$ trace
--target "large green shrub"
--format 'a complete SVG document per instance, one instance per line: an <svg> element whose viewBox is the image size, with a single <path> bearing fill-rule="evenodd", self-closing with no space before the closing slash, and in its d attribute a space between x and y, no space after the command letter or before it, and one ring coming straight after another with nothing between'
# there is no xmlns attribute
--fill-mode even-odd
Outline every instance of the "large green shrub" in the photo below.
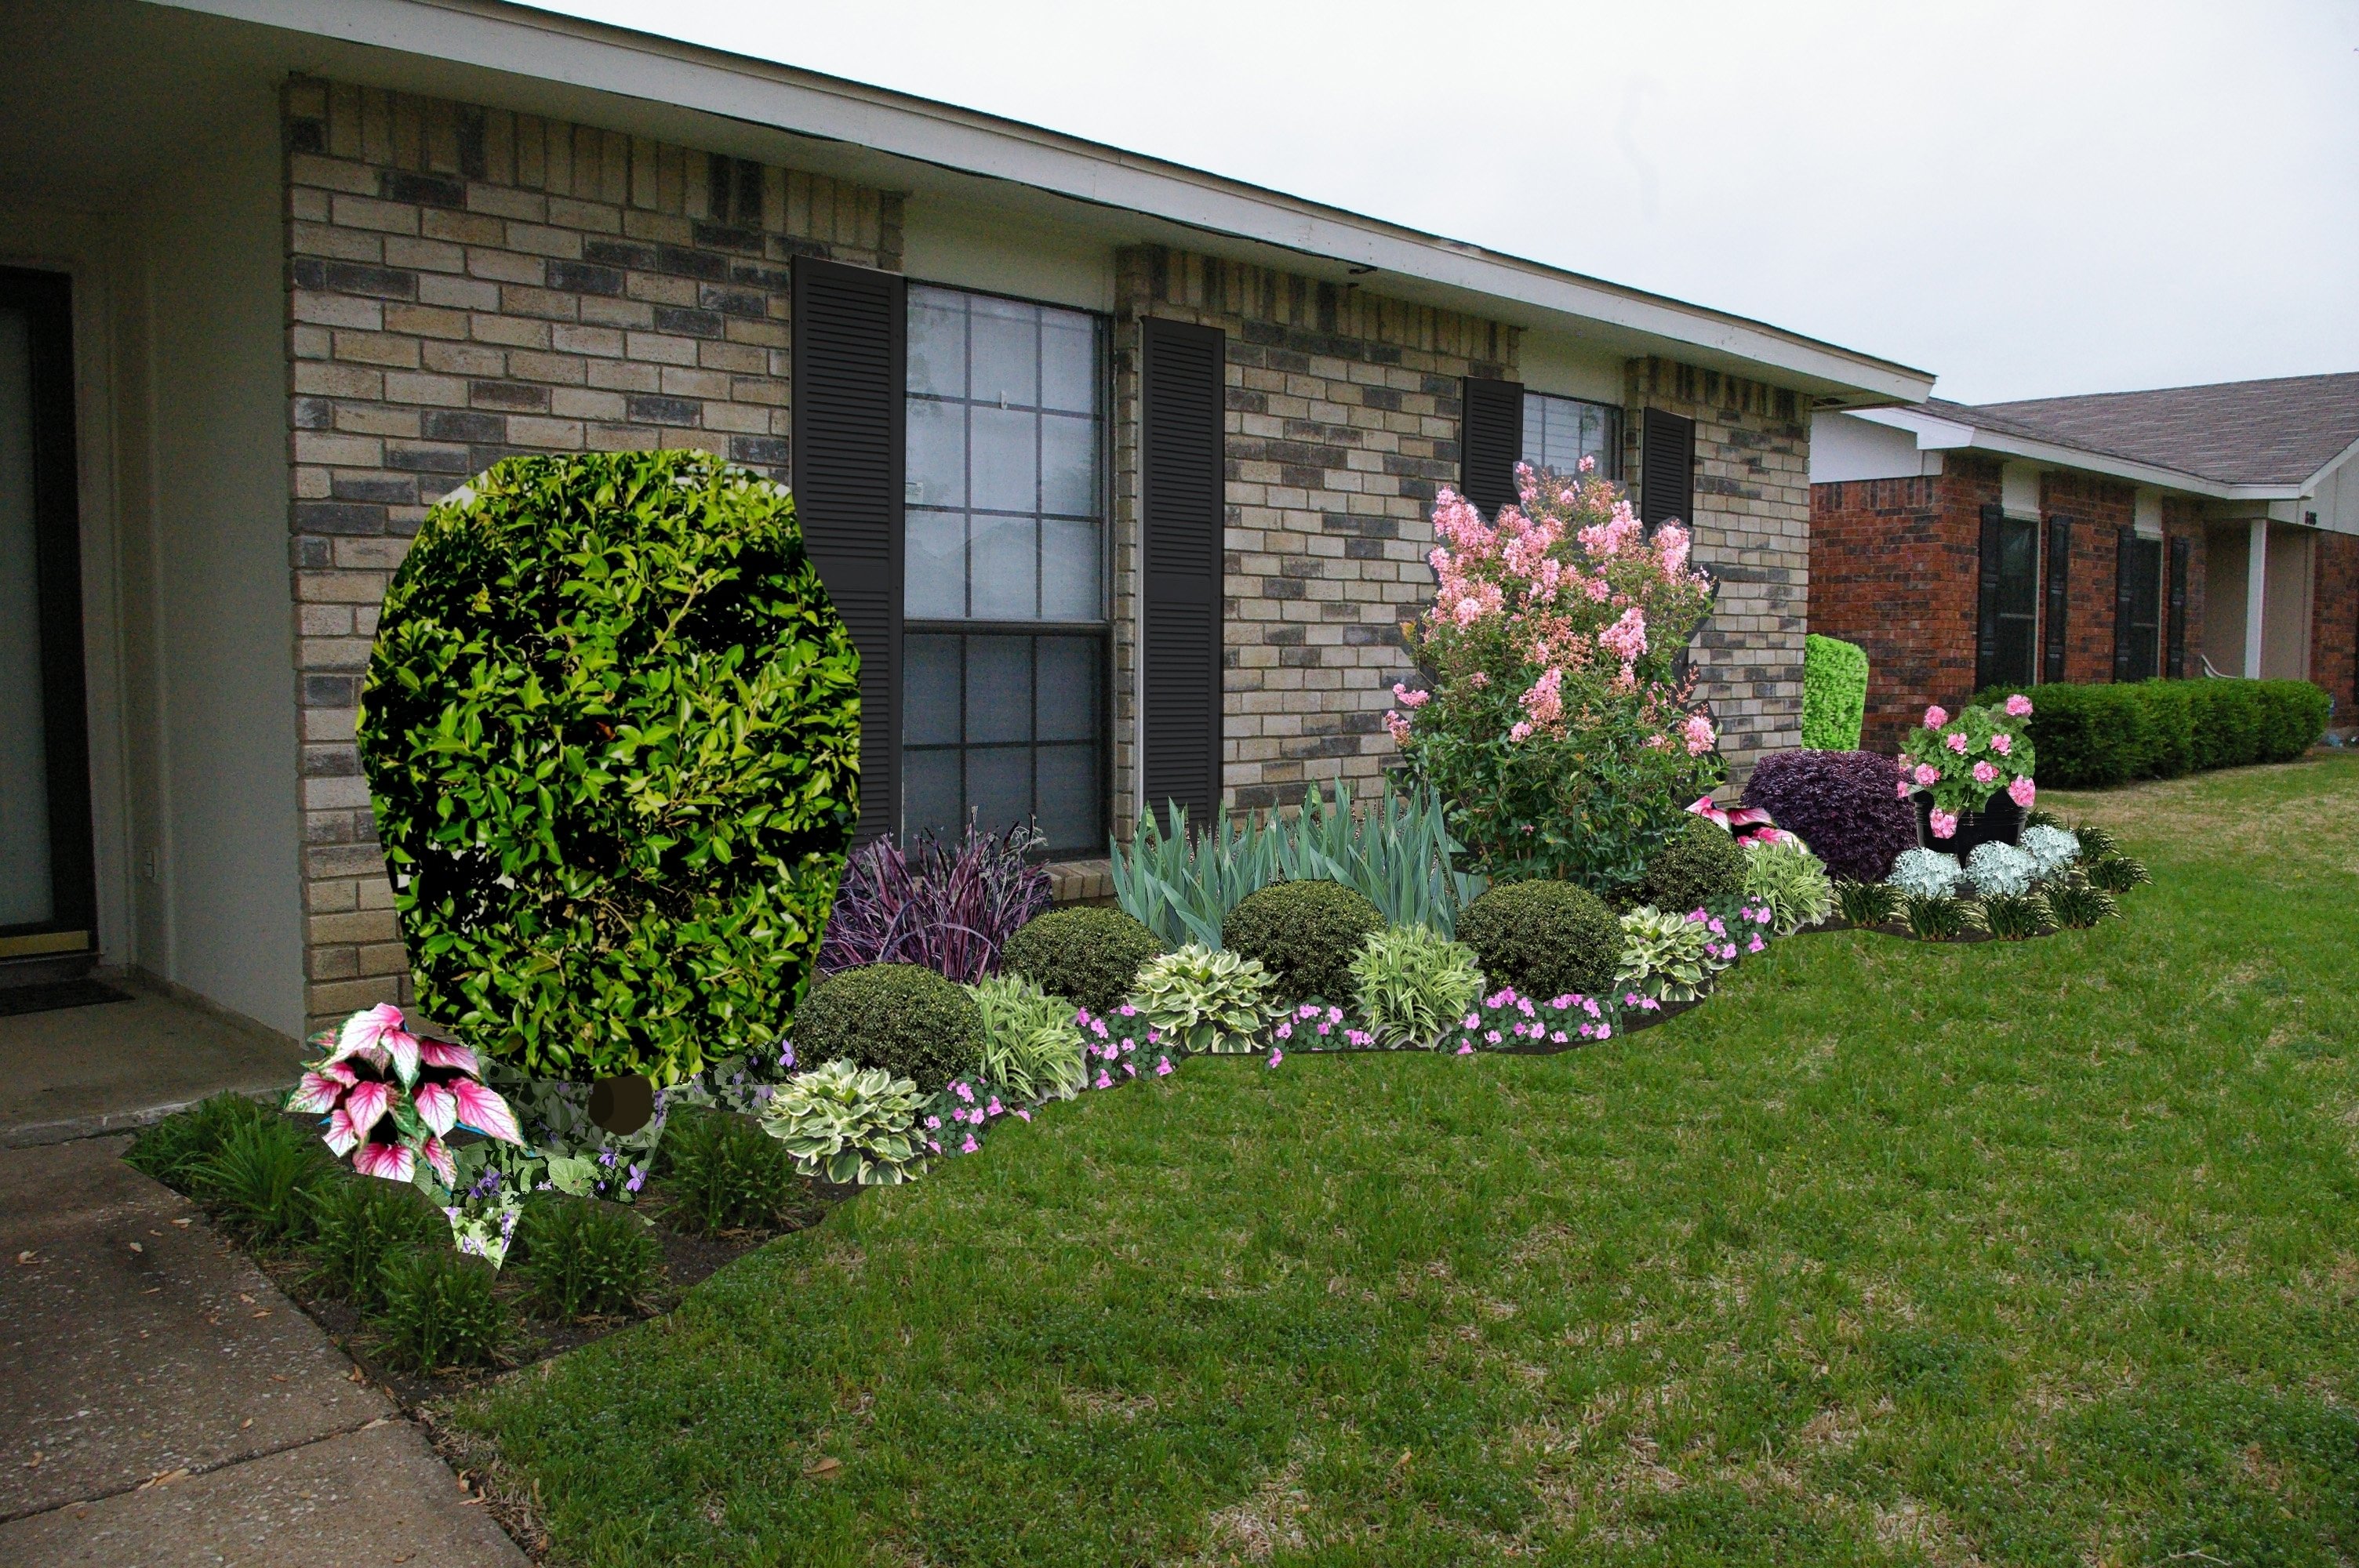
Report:
<svg viewBox="0 0 2359 1568"><path fill-rule="evenodd" d="M1870 670L1864 651L1856 644L1815 633L1806 635L1802 714L1802 742L1805 749L1846 752L1859 749Z"/></svg>
<svg viewBox="0 0 2359 1568"><path fill-rule="evenodd" d="M983 1021L975 1001L962 988L927 968L903 964L878 964L848 970L829 979L815 988L796 1023L795 1044L799 1065L810 1069L839 1059L915 1081L922 1093L932 1094L951 1079L975 1072L982 1054Z"/></svg>
<svg viewBox="0 0 2359 1568"><path fill-rule="evenodd" d="M2098 787L2216 768L2289 761L2301 755L2324 731L2329 706L2325 692L2306 681L2206 678L2197 680L2040 686L2027 692L2036 706L2027 726L2039 757L2038 783L2053 788ZM2003 701L2005 692L1984 697Z"/></svg>
<svg viewBox="0 0 2359 1568"><path fill-rule="evenodd" d="M543 1076L581 1079L644 1071L662 1084L697 1071L708 1048L758 1048L787 1032L821 938L854 819L860 710L857 654L805 555L788 492L702 453L672 451L507 459L432 510L390 587L361 698L360 744L422 1011L459 1030L484 1053Z"/></svg>
<svg viewBox="0 0 2359 1568"><path fill-rule="evenodd" d="M1385 928L1385 919L1369 899L1332 881L1280 881L1253 893L1230 912L1222 928L1225 946L1244 957L1260 962L1271 977L1273 1000L1285 1006L1316 999L1332 1003L1348 1001L1353 994L1351 966L1365 940Z"/></svg>
<svg viewBox="0 0 2359 1568"><path fill-rule="evenodd" d="M1621 927L1603 900L1576 883L1550 879L1496 883L1462 913L1458 938L1474 951L1491 984L1511 986L1527 996L1546 999L1567 993L1603 996L1614 980L1621 952Z"/></svg>
<svg viewBox="0 0 2359 1568"><path fill-rule="evenodd" d="M1716 899L1736 895L1744 890L1746 871L1744 852L1728 830L1697 815L1680 835L1655 850L1647 861L1643 887L1647 902L1667 913L1686 914Z"/></svg>
<svg viewBox="0 0 2359 1568"><path fill-rule="evenodd" d="M1162 944L1144 924L1117 908L1079 906L1048 911L1027 923L1011 936L1001 954L1004 971L1027 979L1042 989L1099 1015L1112 1011L1130 991L1142 964L1163 950Z"/></svg>

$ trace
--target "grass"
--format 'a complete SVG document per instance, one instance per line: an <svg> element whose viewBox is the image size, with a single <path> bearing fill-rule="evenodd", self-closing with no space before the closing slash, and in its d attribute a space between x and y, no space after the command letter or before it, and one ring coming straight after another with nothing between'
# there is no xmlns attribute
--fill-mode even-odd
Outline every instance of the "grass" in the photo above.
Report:
<svg viewBox="0 0 2359 1568"><path fill-rule="evenodd" d="M1710 1004L1631 1039L1551 1058L1404 1054L1194 1060L1174 1077L1059 1107L914 1186L875 1191L713 1277L672 1314L501 1383L459 1412L543 1498L559 1562L874 1564L1267 1563L2348 1563L2359 1546L2359 1037L2350 1004L2359 889L2359 762L2334 758L2051 802L2111 825L2155 872L2114 922L2029 943L1931 947L1862 932L1799 937L1744 966Z"/></svg>

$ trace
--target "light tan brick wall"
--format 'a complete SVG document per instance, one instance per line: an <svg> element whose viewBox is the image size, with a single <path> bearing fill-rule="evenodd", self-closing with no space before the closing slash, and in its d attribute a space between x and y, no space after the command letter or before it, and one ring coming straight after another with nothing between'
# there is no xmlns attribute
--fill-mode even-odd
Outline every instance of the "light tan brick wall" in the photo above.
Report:
<svg viewBox="0 0 2359 1568"><path fill-rule="evenodd" d="M410 997L405 959L353 739L357 692L386 583L431 502L502 456L525 451L697 447L788 477L791 261L805 254L898 270L899 197L598 129L347 85L299 81L286 90L292 547L301 710L307 1006L315 1026L360 1005Z"/></svg>
<svg viewBox="0 0 2359 1568"><path fill-rule="evenodd" d="M1138 321L1151 316L1219 327L1227 336L1223 783L1228 800L1244 806L1299 804L1309 781L1373 781L1395 752L1380 723L1394 683L1411 673L1401 628L1430 598L1431 502L1440 486L1458 482L1461 377L1513 375L1516 329L1333 284L1158 247L1125 251L1118 260L1115 379L1116 832L1127 833L1134 803Z"/></svg>
<svg viewBox="0 0 2359 1568"><path fill-rule="evenodd" d="M1733 784L1740 785L1761 752L1799 747L1804 644L1808 621L1810 503L1807 397L1764 384L1659 359L1640 359L1627 364L1625 474L1639 472L1637 444L1645 407L1658 408L1695 420L1694 558L1718 579L1716 607L1694 643L1690 665L1720 730Z"/></svg>

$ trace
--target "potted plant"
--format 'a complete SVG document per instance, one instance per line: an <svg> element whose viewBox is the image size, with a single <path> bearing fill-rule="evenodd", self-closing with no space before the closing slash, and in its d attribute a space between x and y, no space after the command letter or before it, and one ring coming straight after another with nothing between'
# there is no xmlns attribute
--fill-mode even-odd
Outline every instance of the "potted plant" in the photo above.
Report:
<svg viewBox="0 0 2359 1568"><path fill-rule="evenodd" d="M1937 705L1927 708L1921 727L1909 732L1903 741L1898 795L1915 803L1920 845L1964 858L1984 842L2015 843L2036 796L2034 749L2023 722L2034 710L2029 699L2018 692L2002 705L1968 707L1953 718Z"/></svg>

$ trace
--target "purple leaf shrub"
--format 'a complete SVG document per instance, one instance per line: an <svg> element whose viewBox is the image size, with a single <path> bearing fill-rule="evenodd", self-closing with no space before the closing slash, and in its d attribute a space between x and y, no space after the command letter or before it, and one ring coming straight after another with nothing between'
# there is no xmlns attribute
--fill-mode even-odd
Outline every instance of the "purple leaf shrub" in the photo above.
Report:
<svg viewBox="0 0 2359 1568"><path fill-rule="evenodd" d="M1015 932L1048 906L1051 896L1048 872L1027 858L1036 840L1021 827L999 835L981 833L970 823L962 838L951 845L922 833L905 849L887 835L852 854L822 940L817 968L821 976L875 963L903 963L922 966L957 982L973 984L997 971L1003 946Z"/></svg>
<svg viewBox="0 0 2359 1568"><path fill-rule="evenodd" d="M1895 760L1871 752L1800 750L1773 752L1760 758L1742 795L1744 805L1767 810L1777 826L1800 835L1835 878L1864 882L1882 881L1898 854L1918 845L1912 806L1899 796Z"/></svg>

